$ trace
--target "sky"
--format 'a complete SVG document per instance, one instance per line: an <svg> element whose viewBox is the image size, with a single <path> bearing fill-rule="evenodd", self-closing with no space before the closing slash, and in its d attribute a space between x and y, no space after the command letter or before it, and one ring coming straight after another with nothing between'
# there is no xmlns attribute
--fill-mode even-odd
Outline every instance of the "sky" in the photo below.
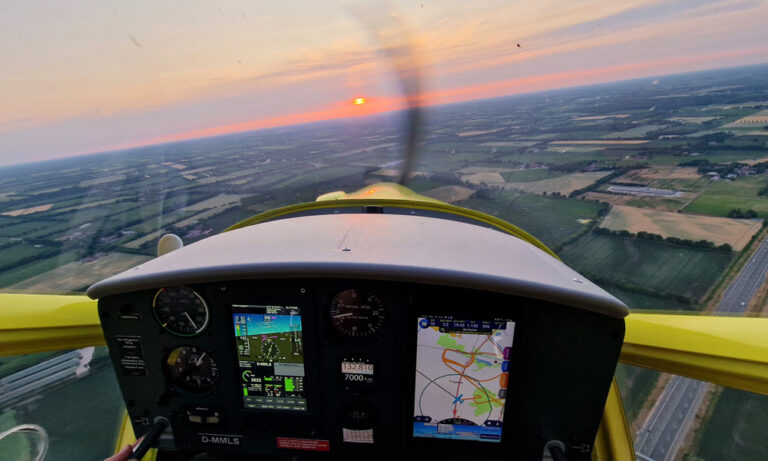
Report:
<svg viewBox="0 0 768 461"><path fill-rule="evenodd" d="M399 58L392 59L392 50L407 49L411 53L406 65L422 74L420 104L431 105L641 77L768 62L768 0L586 0L435 0L372 2L283 0L278 2L173 0L169 1L51 0L6 0L0 3L0 166L232 132L336 118L362 116L403 107L404 96L393 71ZM353 98L367 97L369 104L352 105Z"/></svg>

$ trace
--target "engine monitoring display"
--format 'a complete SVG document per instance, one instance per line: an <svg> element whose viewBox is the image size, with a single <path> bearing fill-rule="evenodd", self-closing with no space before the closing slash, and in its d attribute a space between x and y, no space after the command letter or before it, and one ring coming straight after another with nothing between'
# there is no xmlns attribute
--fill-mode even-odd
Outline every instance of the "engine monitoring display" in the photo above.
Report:
<svg viewBox="0 0 768 461"><path fill-rule="evenodd" d="M304 349L301 318L299 306L287 306L233 305L233 316L243 395L243 404L244 408L276 410L303 411L308 410L304 391Z"/></svg>
<svg viewBox="0 0 768 461"><path fill-rule="evenodd" d="M491 442L501 442L504 412L509 376L509 370L515 323L505 319L483 320L456 319L450 316L418 317L417 349L413 437L438 438Z"/></svg>

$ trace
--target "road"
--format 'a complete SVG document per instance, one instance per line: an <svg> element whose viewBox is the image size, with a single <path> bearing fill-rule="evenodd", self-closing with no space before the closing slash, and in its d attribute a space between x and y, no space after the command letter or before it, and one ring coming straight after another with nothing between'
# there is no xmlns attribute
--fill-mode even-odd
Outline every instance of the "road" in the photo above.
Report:
<svg viewBox="0 0 768 461"><path fill-rule="evenodd" d="M639 460L669 461L674 459L693 423L694 418L701 406L706 392L707 383L679 376L672 376L636 437L635 450ZM768 275L768 239L765 239L736 277L726 289L722 299L715 310L718 314L723 313L737 314L744 312Z"/></svg>
<svg viewBox="0 0 768 461"><path fill-rule="evenodd" d="M752 299L764 281L768 272L768 239L766 239L755 252L750 261L746 264L733 282L728 287L725 291L722 299L715 311L719 313L740 313L744 312Z"/></svg>

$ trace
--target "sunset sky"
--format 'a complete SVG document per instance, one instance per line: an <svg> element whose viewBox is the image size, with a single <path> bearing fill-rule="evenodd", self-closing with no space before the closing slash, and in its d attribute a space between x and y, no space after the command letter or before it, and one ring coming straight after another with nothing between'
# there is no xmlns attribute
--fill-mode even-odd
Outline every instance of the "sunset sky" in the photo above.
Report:
<svg viewBox="0 0 768 461"><path fill-rule="evenodd" d="M639 0L605 1L515 0L495 1L414 0L375 5L348 1L163 1L7 0L0 7L0 166L145 144L333 118L363 115L402 107L403 100L388 61L366 25L395 12L410 33L401 35L412 44L424 73L423 104L429 105L647 76L768 62L768 0ZM368 98L368 105L351 104L358 97Z"/></svg>

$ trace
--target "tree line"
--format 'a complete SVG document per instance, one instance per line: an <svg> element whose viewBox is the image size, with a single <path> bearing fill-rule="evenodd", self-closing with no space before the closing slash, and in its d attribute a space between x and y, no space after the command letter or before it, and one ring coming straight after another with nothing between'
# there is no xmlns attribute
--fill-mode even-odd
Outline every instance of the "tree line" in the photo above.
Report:
<svg viewBox="0 0 768 461"><path fill-rule="evenodd" d="M713 242L704 239L696 241L691 239L683 239L675 237L664 237L658 234L642 231L635 234L625 230L613 230L603 227L599 227L594 230L595 233L605 235L611 235L628 238L633 238L658 242L662 242L680 245L716 250L725 252L729 252L733 251L732 246L726 243L718 246Z"/></svg>

